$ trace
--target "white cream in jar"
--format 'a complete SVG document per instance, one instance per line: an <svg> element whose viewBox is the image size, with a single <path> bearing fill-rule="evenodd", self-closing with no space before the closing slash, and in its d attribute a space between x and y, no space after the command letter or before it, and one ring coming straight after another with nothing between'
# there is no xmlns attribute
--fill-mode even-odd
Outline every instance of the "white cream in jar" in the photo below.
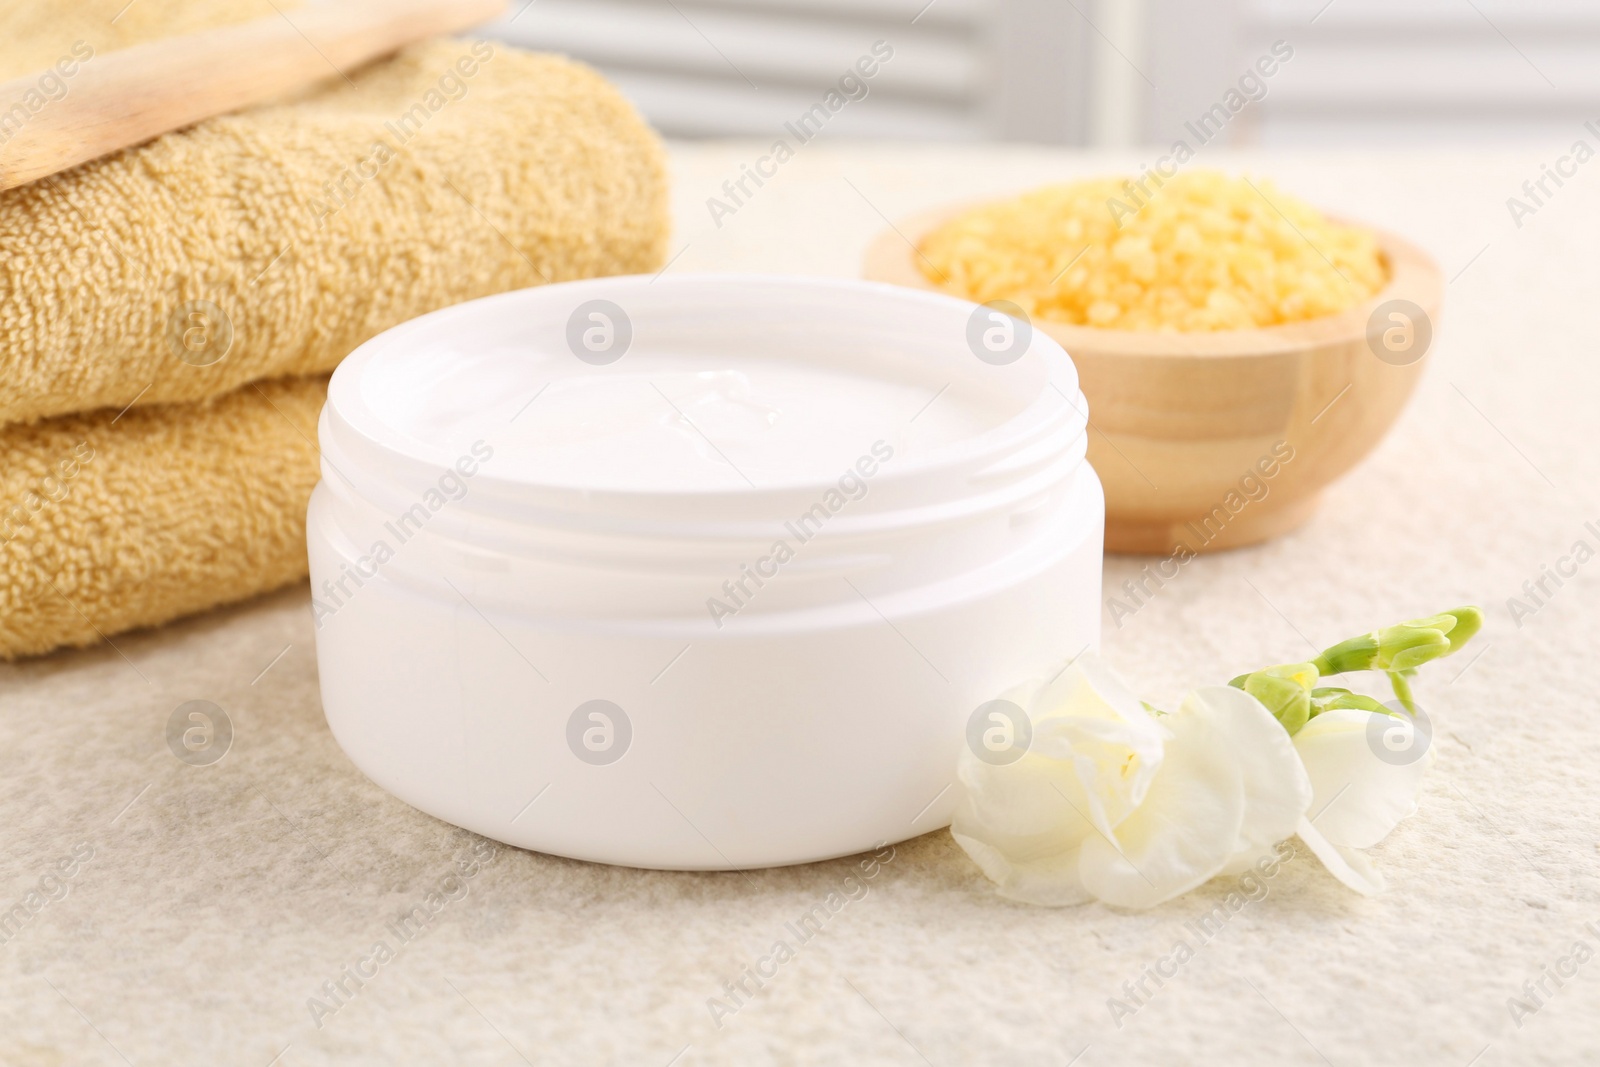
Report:
<svg viewBox="0 0 1600 1067"><path fill-rule="evenodd" d="M476 301L418 319L368 342L336 371L320 428L324 471L308 515L314 608L325 713L341 746L374 781L426 812L504 842L577 858L656 867L723 868L809 861L919 835L949 821L955 756L976 707L1097 641L1103 499L1084 457L1085 408L1070 360L1039 333L1003 362L972 341L975 306L945 297L865 283L767 276L669 276L567 283Z"/></svg>
<svg viewBox="0 0 1600 1067"><path fill-rule="evenodd" d="M412 437L458 452L495 426L496 474L549 484L626 492L669 487L681 491L734 489L825 477L852 464L866 443L885 437L900 458L914 458L998 426L1006 417L1005 401L967 383L952 383L934 405L922 375L894 380L816 361L744 356L737 367L706 369L703 357L664 355L649 358L647 369L637 370L638 358L613 368L586 367L567 352L536 352L511 346L470 354L437 353L425 385L405 403L392 405L394 426Z"/></svg>

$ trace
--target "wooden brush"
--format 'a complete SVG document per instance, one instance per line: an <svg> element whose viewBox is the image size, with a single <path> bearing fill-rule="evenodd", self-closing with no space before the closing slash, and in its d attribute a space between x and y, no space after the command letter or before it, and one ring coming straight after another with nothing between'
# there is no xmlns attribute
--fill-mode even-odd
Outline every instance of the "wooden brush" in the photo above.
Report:
<svg viewBox="0 0 1600 1067"><path fill-rule="evenodd" d="M79 60L73 57L48 70L0 84L0 191L26 184L207 118L258 104L323 80L345 76L357 66L419 40L460 31L496 18L505 8L504 0L333 0L238 25L165 39Z"/></svg>

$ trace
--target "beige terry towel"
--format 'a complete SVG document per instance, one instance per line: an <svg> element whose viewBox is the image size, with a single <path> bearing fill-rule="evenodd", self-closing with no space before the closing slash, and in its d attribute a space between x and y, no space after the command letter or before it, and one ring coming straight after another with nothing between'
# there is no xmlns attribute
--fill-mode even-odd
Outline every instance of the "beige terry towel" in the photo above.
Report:
<svg viewBox="0 0 1600 1067"><path fill-rule="evenodd" d="M207 122L0 197L0 659L81 645L272 589L305 576L305 505L318 476L314 429L329 370L363 340L399 322L450 303L546 281L656 270L664 259L668 230L667 180L661 143L620 95L593 71L559 58L526 54L499 44L436 40L331 82L301 99ZM144 39L292 9L281 0L34 0L0 6L0 79L28 74L67 56L81 62ZM71 98L69 77L24 100L24 113ZM8 115L13 102L0 99L0 160Z"/></svg>
<svg viewBox="0 0 1600 1067"><path fill-rule="evenodd" d="M164 621L284 585L306 575L305 516L307 500L317 480L316 421L326 395L326 376L260 382L207 402L100 410L0 430L0 658L43 652L62 645L88 645L130 628Z"/></svg>
<svg viewBox="0 0 1600 1067"><path fill-rule="evenodd" d="M562 58L524 53L500 43L445 40L419 45L290 103L215 119L0 197L0 424L87 409L213 397L259 378L327 371L363 340L408 318L467 299L544 282L656 269L664 257L669 224L663 147L625 99L595 72ZM36 65L94 48L94 41L60 34L26 52ZM34 18L14 12L0 16L0 41L10 21ZM60 102L44 96L44 108L71 102L69 79ZM27 73L0 67L0 77Z"/></svg>

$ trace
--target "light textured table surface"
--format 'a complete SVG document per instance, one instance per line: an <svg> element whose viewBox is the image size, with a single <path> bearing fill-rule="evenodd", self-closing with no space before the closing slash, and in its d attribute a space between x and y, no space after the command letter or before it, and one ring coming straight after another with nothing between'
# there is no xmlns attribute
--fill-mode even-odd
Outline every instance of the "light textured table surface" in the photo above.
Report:
<svg viewBox="0 0 1600 1067"><path fill-rule="evenodd" d="M1200 161L1265 175L1324 208L1391 228L1432 250L1451 279L1433 366L1395 433L1332 492L1309 527L1274 544L1198 560L1120 629L1106 619L1105 656L1156 700L1369 628L1463 602L1483 603L1490 620L1476 652L1432 667L1419 694L1438 725L1437 759L1416 814L1373 854L1392 886L1377 899L1353 896L1302 855L1119 1028L1106 1006L1225 895L1220 882L1148 913L1033 909L1000 901L943 830L901 844L874 880L735 1015L714 1026L706 1003L854 868L851 860L743 874L660 873L601 867L503 848L347 1004L315 1026L306 1001L358 959L481 842L393 800L357 773L331 738L320 712L307 592L303 587L90 650L0 668L0 908L10 908L80 843L94 854L0 949L0 1062L7 1064L534 1064L1231 1064L1571 1065L1600 1061L1600 956L1586 963L1518 1026L1506 1003L1583 941L1600 954L1600 725L1593 666L1600 643L1600 561L1589 562L1534 614L1514 624L1506 600L1600 526L1600 330L1594 308L1600 285L1600 168L1582 171L1518 229L1504 204L1562 145L1502 155L1222 156ZM937 203L1140 162L1020 148L845 147L807 144L756 197L715 227L704 201L763 151L759 145L676 146L677 271L719 269L854 275L863 246L890 218ZM191 768L169 753L163 733L172 709L188 699L212 700L230 713L237 736L221 763ZM1140 561L1107 561L1108 587L1137 572Z"/></svg>

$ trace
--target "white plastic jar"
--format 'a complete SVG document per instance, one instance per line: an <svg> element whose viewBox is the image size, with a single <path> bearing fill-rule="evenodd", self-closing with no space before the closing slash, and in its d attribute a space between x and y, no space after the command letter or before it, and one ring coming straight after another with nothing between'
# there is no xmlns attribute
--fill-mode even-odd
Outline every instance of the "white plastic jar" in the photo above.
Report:
<svg viewBox="0 0 1600 1067"><path fill-rule="evenodd" d="M1097 642L1104 505L1099 481L1085 460L1086 409L1070 359L1051 339L993 311L950 298L872 283L764 276L668 276L588 280L505 294L438 311L373 338L336 370L320 425L323 476L309 509L309 546L321 689L329 727L352 760L381 787L436 817L513 845L581 859L648 867L710 869L797 863L857 852L947 825L955 801L954 764L976 708Z"/></svg>

